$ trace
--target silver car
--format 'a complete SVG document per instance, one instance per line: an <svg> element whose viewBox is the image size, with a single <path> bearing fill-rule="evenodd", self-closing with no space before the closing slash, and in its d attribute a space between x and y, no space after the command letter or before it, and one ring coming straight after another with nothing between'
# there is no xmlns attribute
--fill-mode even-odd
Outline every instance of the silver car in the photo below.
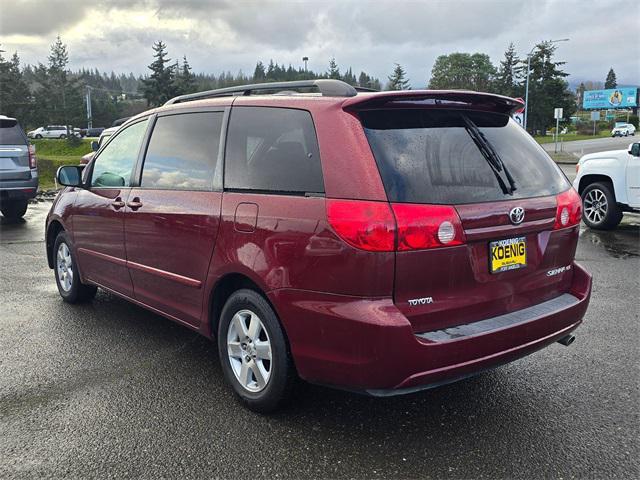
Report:
<svg viewBox="0 0 640 480"><path fill-rule="evenodd" d="M11 219L21 218L26 212L29 199L36 196L38 185L38 172L34 146L29 144L27 137L16 119L0 115L0 210L5 217Z"/></svg>

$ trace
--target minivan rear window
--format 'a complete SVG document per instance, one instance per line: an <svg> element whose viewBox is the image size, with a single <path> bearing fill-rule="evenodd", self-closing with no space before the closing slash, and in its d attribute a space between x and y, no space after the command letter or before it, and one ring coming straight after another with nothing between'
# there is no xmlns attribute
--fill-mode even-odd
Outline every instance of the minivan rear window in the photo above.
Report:
<svg viewBox="0 0 640 480"><path fill-rule="evenodd" d="M0 145L26 145L27 143L26 138L19 125L16 120L12 119L0 119Z"/></svg>
<svg viewBox="0 0 640 480"><path fill-rule="evenodd" d="M396 109L366 111L360 112L360 117L379 169L389 200L395 202L442 204L451 205L553 195L570 188L568 182L558 167L529 135L507 115L487 112L437 109ZM513 191L508 194L489 162L472 134L468 125L477 126L482 140L496 153L512 179Z"/></svg>

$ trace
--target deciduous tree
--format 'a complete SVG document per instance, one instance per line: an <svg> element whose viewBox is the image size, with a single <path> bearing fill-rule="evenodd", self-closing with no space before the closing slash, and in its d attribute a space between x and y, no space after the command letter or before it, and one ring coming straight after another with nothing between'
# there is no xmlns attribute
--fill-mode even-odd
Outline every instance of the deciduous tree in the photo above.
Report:
<svg viewBox="0 0 640 480"><path fill-rule="evenodd" d="M434 89L465 89L479 91L490 91L496 71L488 55L479 53L472 54L464 53L451 53L453 54L439 56L436 60L432 69L431 78L428 84L429 88Z"/></svg>

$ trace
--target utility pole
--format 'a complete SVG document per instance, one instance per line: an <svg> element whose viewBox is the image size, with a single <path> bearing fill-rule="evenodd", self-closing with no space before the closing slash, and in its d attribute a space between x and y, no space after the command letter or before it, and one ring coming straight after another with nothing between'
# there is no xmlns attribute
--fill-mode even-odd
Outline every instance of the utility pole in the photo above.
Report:
<svg viewBox="0 0 640 480"><path fill-rule="evenodd" d="M92 87L91 87L87 85L86 88L86 99L87 121L87 128L92 128L92 112L91 97L91 93Z"/></svg>
<svg viewBox="0 0 640 480"><path fill-rule="evenodd" d="M526 77L525 100L524 121L524 125L525 131L527 128L528 111L529 99L528 101L529 91L529 85L531 70L531 58L536 47L535 45L527 55L527 70ZM569 38L563 38L565 39L552 40L547 43L551 44L561 42L569 41Z"/></svg>

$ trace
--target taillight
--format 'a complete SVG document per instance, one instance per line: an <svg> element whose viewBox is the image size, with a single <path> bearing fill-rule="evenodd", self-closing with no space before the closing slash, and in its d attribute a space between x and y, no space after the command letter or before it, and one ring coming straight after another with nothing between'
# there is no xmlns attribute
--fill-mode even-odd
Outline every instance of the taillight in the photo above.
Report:
<svg viewBox="0 0 640 480"><path fill-rule="evenodd" d="M557 203L557 209L554 229L560 229L574 226L580 223L581 217L581 198L574 188L570 188L570 189L557 195L556 197Z"/></svg>
<svg viewBox="0 0 640 480"><path fill-rule="evenodd" d="M466 242L460 219L455 209L450 206L410 204L390 204L383 202L348 200L334 200L329 199L326 204L328 221L338 236L354 247L369 251L400 251L417 250L459 245Z"/></svg>
<svg viewBox="0 0 640 480"><path fill-rule="evenodd" d="M397 251L415 250L460 245L466 242L460 219L454 207L450 206L409 204L393 204L392 208L396 218L398 241Z"/></svg>
<svg viewBox="0 0 640 480"><path fill-rule="evenodd" d="M395 222L389 204L385 202L359 201L353 200L329 200L326 203L328 221L335 231L344 241L357 248L369 251L393 251L395 244Z"/></svg>
<svg viewBox="0 0 640 480"><path fill-rule="evenodd" d="M35 146L33 145L29 145L28 147L29 163L29 167L34 170L37 166L37 161L35 151Z"/></svg>

